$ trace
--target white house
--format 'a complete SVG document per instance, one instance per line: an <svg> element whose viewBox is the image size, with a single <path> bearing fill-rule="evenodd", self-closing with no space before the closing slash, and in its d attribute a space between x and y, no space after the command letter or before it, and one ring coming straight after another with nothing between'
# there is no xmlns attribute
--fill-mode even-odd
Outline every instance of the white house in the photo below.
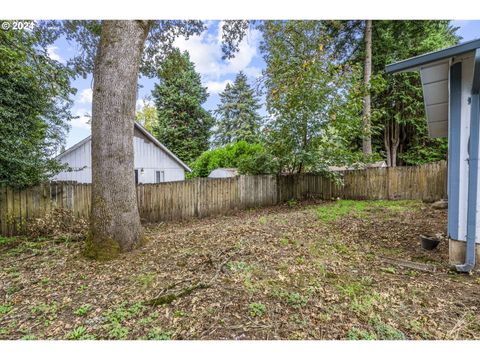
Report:
<svg viewBox="0 0 480 360"><path fill-rule="evenodd" d="M470 272L480 260L480 98L480 38L469 42L388 65L386 69L387 74L408 71L419 71L422 84L429 137L448 137L448 229L450 262L456 265L457 271Z"/></svg>
<svg viewBox="0 0 480 360"><path fill-rule="evenodd" d="M162 144L142 126L135 122L134 135L134 167L136 183L144 184L171 181L181 181L185 179L185 171L191 172L191 169L174 154ZM76 181L80 183L92 183L91 137L89 136L57 156L57 160L62 163L68 164L71 170L62 172L53 177L53 181Z"/></svg>

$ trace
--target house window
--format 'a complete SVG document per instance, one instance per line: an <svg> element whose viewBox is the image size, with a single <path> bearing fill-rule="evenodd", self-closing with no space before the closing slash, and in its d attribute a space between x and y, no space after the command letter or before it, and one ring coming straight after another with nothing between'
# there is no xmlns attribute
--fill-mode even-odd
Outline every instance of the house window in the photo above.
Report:
<svg viewBox="0 0 480 360"><path fill-rule="evenodd" d="M163 171L156 171L156 183L160 183L165 181L165 172Z"/></svg>
<svg viewBox="0 0 480 360"><path fill-rule="evenodd" d="M139 173L138 175L138 169L136 169L134 170L135 178L135 183L137 186L139 181L138 177Z"/></svg>

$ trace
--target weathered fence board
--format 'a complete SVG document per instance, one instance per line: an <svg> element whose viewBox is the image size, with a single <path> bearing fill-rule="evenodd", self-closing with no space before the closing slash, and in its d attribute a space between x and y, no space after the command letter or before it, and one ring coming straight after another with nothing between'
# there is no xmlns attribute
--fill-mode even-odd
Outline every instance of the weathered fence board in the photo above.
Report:
<svg viewBox="0 0 480 360"><path fill-rule="evenodd" d="M154 222L207 216L217 214L225 214L241 209L273 205L292 199L318 198L327 200L339 197L346 199L419 199L432 201L447 197L447 168L446 161L414 167L376 168L361 170L351 170L340 172L341 182L337 183L325 177L309 174L283 175L238 176L233 178L217 179L201 178L183 181L157 184L146 184L137 186L137 198L140 215L143 221ZM91 204L91 186L87 184L78 184L70 182L44 184L23 190L0 187L0 235L7 235L21 234L25 223L31 219L40 217L57 207L71 209L76 216L85 218L89 216Z"/></svg>

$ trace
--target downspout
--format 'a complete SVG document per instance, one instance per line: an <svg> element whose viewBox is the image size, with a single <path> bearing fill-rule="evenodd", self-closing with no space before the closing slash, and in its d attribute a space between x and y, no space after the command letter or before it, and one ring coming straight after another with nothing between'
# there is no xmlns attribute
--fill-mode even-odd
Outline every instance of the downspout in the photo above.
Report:
<svg viewBox="0 0 480 360"><path fill-rule="evenodd" d="M480 142L479 96L480 82L480 50L476 49L475 54L471 103L470 135L469 146L469 170L468 193L467 216L466 254L465 259L465 263L456 266L457 271L462 272L470 272L475 266L476 256L475 252L476 248L477 226L478 180L478 173Z"/></svg>

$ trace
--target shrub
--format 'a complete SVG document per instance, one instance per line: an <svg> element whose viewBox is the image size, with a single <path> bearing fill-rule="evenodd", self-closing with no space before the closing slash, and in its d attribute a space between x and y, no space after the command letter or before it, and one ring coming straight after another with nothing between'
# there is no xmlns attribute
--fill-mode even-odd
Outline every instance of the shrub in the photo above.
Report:
<svg viewBox="0 0 480 360"><path fill-rule="evenodd" d="M251 144L244 141L240 141L235 143L226 145L226 146L207 151L201 154L199 158L191 164L192 172L188 177L207 177L215 168L238 168L239 173L252 175L265 174L273 174L278 172L278 165L274 158L270 155L262 144Z"/></svg>

